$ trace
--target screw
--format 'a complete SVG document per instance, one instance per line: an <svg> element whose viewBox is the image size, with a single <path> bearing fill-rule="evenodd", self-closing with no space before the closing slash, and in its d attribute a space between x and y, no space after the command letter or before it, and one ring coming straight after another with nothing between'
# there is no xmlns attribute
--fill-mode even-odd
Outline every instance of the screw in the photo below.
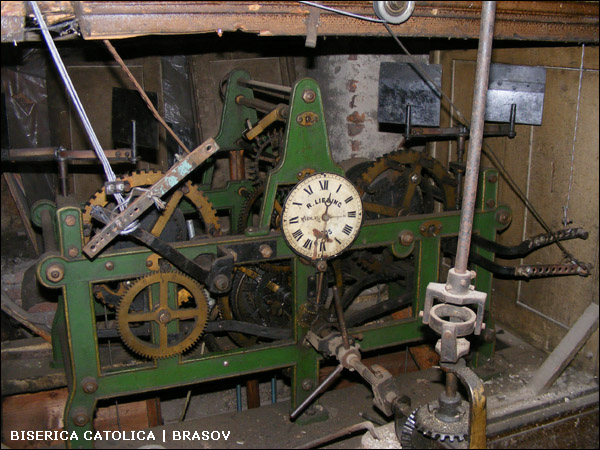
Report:
<svg viewBox="0 0 600 450"><path fill-rule="evenodd" d="M326 261L320 260L322 261L318 261L316 267L319 272L325 272L327 269L327 265Z"/></svg>
<svg viewBox="0 0 600 450"><path fill-rule="evenodd" d="M188 186L185 185L181 187L181 192L184 194L188 194L190 191Z"/></svg>
<svg viewBox="0 0 600 450"><path fill-rule="evenodd" d="M75 411L72 416L73 423L77 426L82 426L86 425L89 421L89 415L84 412L80 411Z"/></svg>
<svg viewBox="0 0 600 450"><path fill-rule="evenodd" d="M316 96L315 92L311 90L305 90L302 95L302 99L307 103L311 103L315 101Z"/></svg>
<svg viewBox="0 0 600 450"><path fill-rule="evenodd" d="M309 379L304 379L301 384L303 390L308 391L312 390L314 384L313 380Z"/></svg>
<svg viewBox="0 0 600 450"><path fill-rule="evenodd" d="M496 183L498 179L496 174L490 174L487 179L488 182L492 183Z"/></svg>
<svg viewBox="0 0 600 450"><path fill-rule="evenodd" d="M269 258L272 256L273 252L272 248L267 244L263 244L259 247L259 251L261 255L265 258Z"/></svg>
<svg viewBox="0 0 600 450"><path fill-rule="evenodd" d="M89 394L93 393L97 390L98 386L96 379L92 377L87 377L82 380L82 388L84 392Z"/></svg>
<svg viewBox="0 0 600 450"><path fill-rule="evenodd" d="M158 319L160 323L165 324L169 323L171 319L171 317L170 313L166 310L161 310L158 315Z"/></svg>
<svg viewBox="0 0 600 450"><path fill-rule="evenodd" d="M228 361L223 361L223 366L226 367L230 364L229 363Z"/></svg>
<svg viewBox="0 0 600 450"><path fill-rule="evenodd" d="M108 270L113 270L114 268L114 263L110 261L109 261L105 263L105 269Z"/></svg>
<svg viewBox="0 0 600 450"><path fill-rule="evenodd" d="M65 218L65 222L67 226L74 226L76 222L76 219L74 215L67 215Z"/></svg>
<svg viewBox="0 0 600 450"><path fill-rule="evenodd" d="M499 211L496 217L496 219L500 224L505 225L510 222L510 214L506 211Z"/></svg>
<svg viewBox="0 0 600 450"><path fill-rule="evenodd" d="M496 204L494 200L492 199L490 199L486 201L486 206L490 208L493 208L495 205Z"/></svg>
<svg viewBox="0 0 600 450"><path fill-rule="evenodd" d="M152 260L148 259L145 264L147 268L148 266L149 268L152 267L153 263Z"/></svg>
<svg viewBox="0 0 600 450"><path fill-rule="evenodd" d="M78 248L74 246L71 246L68 250L68 255L73 258L77 256L78 256L79 252Z"/></svg>
<svg viewBox="0 0 600 450"><path fill-rule="evenodd" d="M414 235L411 231L407 230L405 230L400 233L400 243L405 246L407 246L411 245L414 241Z"/></svg>

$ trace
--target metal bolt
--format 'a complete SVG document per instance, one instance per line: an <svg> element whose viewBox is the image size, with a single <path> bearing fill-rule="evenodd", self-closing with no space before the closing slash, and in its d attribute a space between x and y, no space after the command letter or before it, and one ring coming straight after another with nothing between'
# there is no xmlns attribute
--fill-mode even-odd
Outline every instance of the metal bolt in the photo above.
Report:
<svg viewBox="0 0 600 450"><path fill-rule="evenodd" d="M414 184L418 184L420 180L420 176L419 175L415 173L410 177L410 181Z"/></svg>
<svg viewBox="0 0 600 450"><path fill-rule="evenodd" d="M67 226L74 226L76 223L76 219L74 215L67 215L65 218L65 222Z"/></svg>
<svg viewBox="0 0 600 450"><path fill-rule="evenodd" d="M327 262L322 260L317 262L316 267L319 272L325 272L327 269Z"/></svg>
<svg viewBox="0 0 600 450"><path fill-rule="evenodd" d="M459 283L460 283L460 285L464 287L468 285L469 284L467 280L465 279L461 279Z"/></svg>
<svg viewBox="0 0 600 450"><path fill-rule="evenodd" d="M316 96L315 92L312 90L305 90L302 95L302 99L307 103L311 103L315 101Z"/></svg>
<svg viewBox="0 0 600 450"><path fill-rule="evenodd" d="M181 192L184 194L188 194L190 191L188 186L185 185L181 187Z"/></svg>
<svg viewBox="0 0 600 450"><path fill-rule="evenodd" d="M108 270L113 270L114 268L114 263L110 261L109 261L105 263L105 269Z"/></svg>
<svg viewBox="0 0 600 450"><path fill-rule="evenodd" d="M152 267L153 263L153 261L149 259L148 259L145 264L147 268L148 266L149 268Z"/></svg>
<svg viewBox="0 0 600 450"><path fill-rule="evenodd" d="M267 244L263 244L259 247L259 251L261 255L265 258L269 258L272 256L273 252L272 248Z"/></svg>
<svg viewBox="0 0 600 450"><path fill-rule="evenodd" d="M79 410L80 411L75 411L72 416L73 423L77 426L83 426L87 424L89 422L90 418L88 414L84 412Z"/></svg>
<svg viewBox="0 0 600 450"><path fill-rule="evenodd" d="M98 384L96 379L92 377L87 377L82 380L82 388L84 392L90 394L95 392L98 388Z"/></svg>
<svg viewBox="0 0 600 450"><path fill-rule="evenodd" d="M314 385L314 384L313 380L309 379L304 379L301 384L303 390L308 391L312 390Z"/></svg>
<svg viewBox="0 0 600 450"><path fill-rule="evenodd" d="M488 182L492 183L496 183L498 179L496 174L490 174L487 179Z"/></svg>
<svg viewBox="0 0 600 450"><path fill-rule="evenodd" d="M64 268L61 264L55 263L56 264L52 264L47 268L46 273L47 278L51 281L56 282L61 281L64 277Z"/></svg>
<svg viewBox="0 0 600 450"><path fill-rule="evenodd" d="M226 275L222 274L216 276L213 283L215 287L218 291L226 291L229 286L229 279Z"/></svg>
<svg viewBox="0 0 600 450"><path fill-rule="evenodd" d="M68 250L68 255L73 258L77 256L78 256L79 252L78 248L74 246L70 246Z"/></svg>
<svg viewBox="0 0 600 450"><path fill-rule="evenodd" d="M158 315L158 321L163 324L166 324L170 322L171 320L171 316L168 310L161 310Z"/></svg>
<svg viewBox="0 0 600 450"><path fill-rule="evenodd" d="M486 206L490 208L493 208L495 205L496 204L494 200L492 199L490 199L486 201Z"/></svg>
<svg viewBox="0 0 600 450"><path fill-rule="evenodd" d="M407 246L411 245L414 241L414 235L411 231L407 230L403 230L400 234L399 240L402 245Z"/></svg>
<svg viewBox="0 0 600 450"><path fill-rule="evenodd" d="M511 218L510 214L507 211L503 210L498 212L496 216L496 219L500 224L505 225L509 223Z"/></svg>
<svg viewBox="0 0 600 450"><path fill-rule="evenodd" d="M228 361L223 361L223 366L226 367L230 364L229 363Z"/></svg>

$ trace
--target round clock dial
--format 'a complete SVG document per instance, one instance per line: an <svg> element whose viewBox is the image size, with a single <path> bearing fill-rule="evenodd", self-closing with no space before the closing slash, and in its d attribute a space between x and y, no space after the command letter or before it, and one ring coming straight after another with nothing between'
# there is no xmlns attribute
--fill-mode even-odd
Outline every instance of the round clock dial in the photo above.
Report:
<svg viewBox="0 0 600 450"><path fill-rule="evenodd" d="M363 215L363 208L359 193L349 180L339 175L325 172L313 175L305 179L295 186L286 199L283 210L281 225L284 237L292 250L301 256L313 260L329 259L339 254L349 247L357 237L361 227Z"/></svg>

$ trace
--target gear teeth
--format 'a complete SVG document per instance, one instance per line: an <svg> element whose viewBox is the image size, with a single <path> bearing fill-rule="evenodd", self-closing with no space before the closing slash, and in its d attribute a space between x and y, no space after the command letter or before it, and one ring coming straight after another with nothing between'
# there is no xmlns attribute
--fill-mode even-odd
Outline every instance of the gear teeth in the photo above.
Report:
<svg viewBox="0 0 600 450"><path fill-rule="evenodd" d="M208 320L208 304L201 285L183 273L175 270L164 270L144 275L133 282L125 292L122 297L116 312L116 317L118 332L124 345L137 354L148 359L161 359L170 357L183 353L191 348L203 334ZM122 321L123 317L127 317L129 313L129 307L137 295L142 292L144 288L165 279L169 282L175 282L190 292L196 303L200 313L204 312L204 317L199 317L195 328L188 332L181 342L171 347L161 348L147 342L139 340L130 332L126 321Z"/></svg>

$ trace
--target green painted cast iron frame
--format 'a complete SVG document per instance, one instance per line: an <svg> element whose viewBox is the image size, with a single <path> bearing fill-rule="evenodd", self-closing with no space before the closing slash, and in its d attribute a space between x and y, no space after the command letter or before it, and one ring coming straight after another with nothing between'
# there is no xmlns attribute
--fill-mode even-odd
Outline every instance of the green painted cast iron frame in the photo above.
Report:
<svg viewBox="0 0 600 450"><path fill-rule="evenodd" d="M208 253L217 254L217 247L266 241L277 242L272 260L290 260L293 271L293 338L252 347L208 354L198 358L176 356L152 361L151 366L105 370L101 368L95 318L103 314L92 294L93 284L139 277L150 273L145 261L152 252L142 247L112 251L108 249L91 261L82 255L83 238L81 209L75 206L53 209L60 252L44 254L37 268L37 277L45 286L62 290L52 329L54 364L65 368L69 387L69 395L65 409L64 424L68 432L75 431L80 439L67 443L72 447L89 447L94 443L83 438L84 433L92 430L93 413L99 399L116 397L287 367L292 367L292 407L298 406L310 393L302 389L303 381L310 380L315 387L318 383L320 354L302 344L308 329L298 319L307 298L309 278L316 273L313 266L302 264L286 244L280 232L267 229L277 191L283 185L295 184L304 169L344 173L330 157L320 92L315 80L305 79L296 83L292 92L285 144L280 164L269 175L261 212L261 227L242 236L224 236L194 241L173 243L174 247L189 258ZM389 246L396 255L415 255L415 299L411 318L382 325L357 327L351 331L362 334L361 348L365 351L421 340L427 328L422 325L418 315L423 306L427 284L439 280L441 239L458 235L460 210L440 213L365 222L351 250ZM216 139L222 149L239 149L237 142L246 119L256 119L256 111L234 103L237 95L253 96L251 90L237 86L237 77L250 77L245 71L236 71L231 75L224 108L221 131ZM497 230L504 227L497 220L497 205L496 172L482 169L473 231L493 241ZM224 208L237 215L240 199L226 199L230 195L237 195L246 182L232 182L222 190L205 192L218 209ZM492 328L489 307L492 274L477 268L476 289L488 293L486 323ZM435 236L423 236L420 231L422 225L434 218L442 224L441 232ZM409 246L403 246L398 238L403 231L412 231L416 240ZM48 268L54 265L65 273L57 283L47 277ZM493 343L479 346L475 358L492 355ZM308 112L318 120L309 126L297 117ZM83 390L84 379L93 380L98 386L93 392ZM302 98L305 91L313 91L316 99L309 103ZM488 259L494 256L488 252L482 252ZM37 217L40 213L34 209L31 216ZM242 261L249 264L266 260Z"/></svg>

